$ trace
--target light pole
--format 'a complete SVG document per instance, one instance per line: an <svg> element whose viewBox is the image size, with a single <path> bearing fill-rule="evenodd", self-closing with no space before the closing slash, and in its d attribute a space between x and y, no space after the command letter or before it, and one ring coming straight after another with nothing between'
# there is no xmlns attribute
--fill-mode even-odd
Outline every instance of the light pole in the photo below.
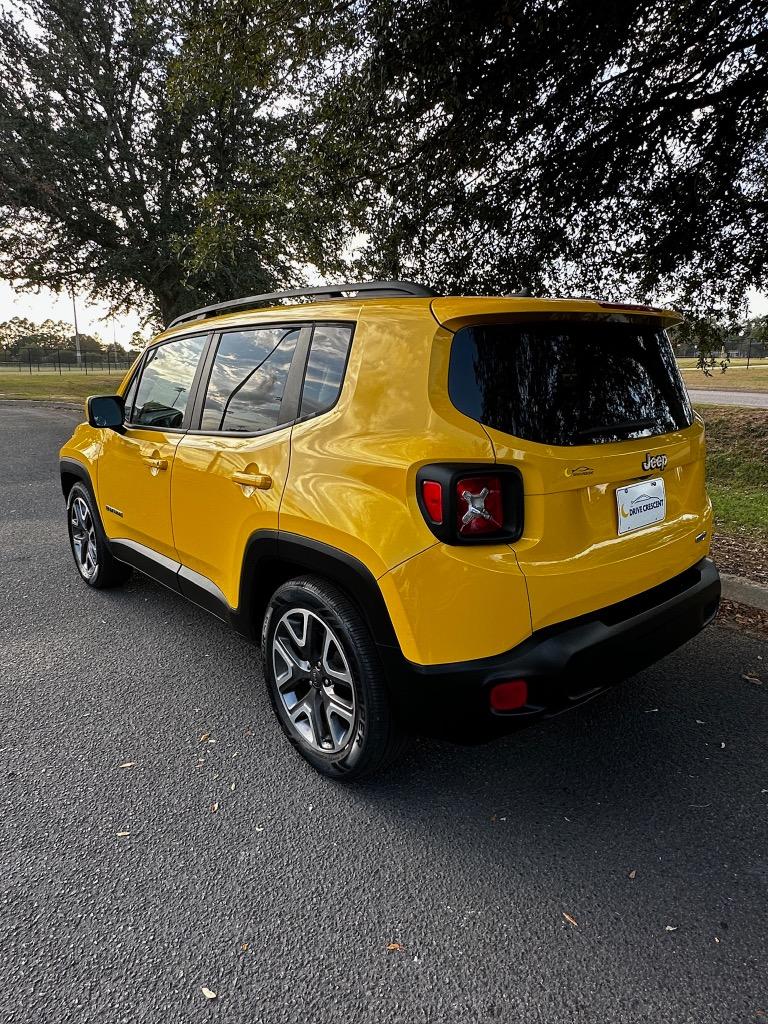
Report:
<svg viewBox="0 0 768 1024"><path fill-rule="evenodd" d="M75 337L76 355L76 360L78 367L81 363L81 358L80 341L78 328L76 307L74 286L72 284L71 289L71 293L73 309Z"/></svg>

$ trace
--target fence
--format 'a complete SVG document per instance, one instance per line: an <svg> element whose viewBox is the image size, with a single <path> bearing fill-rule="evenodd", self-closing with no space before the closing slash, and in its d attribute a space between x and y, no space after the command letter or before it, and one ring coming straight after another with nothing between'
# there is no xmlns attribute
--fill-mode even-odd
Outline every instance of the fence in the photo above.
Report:
<svg viewBox="0 0 768 1024"><path fill-rule="evenodd" d="M32 349L20 353L16 358L0 358L0 372L39 373L56 373L60 375L72 373L117 375L122 377L132 364L132 359L120 359L110 352L98 353L82 351L79 364L75 350L60 350L44 354L37 350Z"/></svg>

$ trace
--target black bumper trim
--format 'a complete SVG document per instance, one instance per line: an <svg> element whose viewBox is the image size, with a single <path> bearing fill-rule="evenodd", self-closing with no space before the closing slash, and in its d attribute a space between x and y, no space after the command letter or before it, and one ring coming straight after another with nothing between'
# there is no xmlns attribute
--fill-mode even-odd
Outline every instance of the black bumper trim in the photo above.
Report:
<svg viewBox="0 0 768 1024"><path fill-rule="evenodd" d="M535 632L516 648L497 656L468 662L424 667L408 662L396 649L379 647L400 717L417 731L473 739L504 732L537 719L552 716L587 701L670 653L700 632L716 616L720 595L720 578L714 563L707 557L673 579L622 602ZM490 711L487 689L496 681L521 677L528 681L529 702L522 710L501 714Z"/></svg>

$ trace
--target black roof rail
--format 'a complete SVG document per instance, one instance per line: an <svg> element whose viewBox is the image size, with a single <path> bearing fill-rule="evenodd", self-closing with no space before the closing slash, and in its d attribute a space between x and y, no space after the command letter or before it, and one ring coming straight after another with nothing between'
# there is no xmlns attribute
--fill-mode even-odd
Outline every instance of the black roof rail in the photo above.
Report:
<svg viewBox="0 0 768 1024"><path fill-rule="evenodd" d="M326 299L342 298L347 292L362 293L368 296L385 297L409 296L414 297L435 297L437 293L426 287L412 282L390 280L386 281L351 282L255 295L227 301L202 307L176 317L167 329L189 321L202 320L232 310L277 300L298 298L309 296Z"/></svg>

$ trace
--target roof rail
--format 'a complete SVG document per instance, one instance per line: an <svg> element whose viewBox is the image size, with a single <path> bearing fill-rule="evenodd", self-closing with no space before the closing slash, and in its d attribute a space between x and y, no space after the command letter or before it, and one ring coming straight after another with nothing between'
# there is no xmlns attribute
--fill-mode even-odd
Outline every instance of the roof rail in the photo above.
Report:
<svg viewBox="0 0 768 1024"><path fill-rule="evenodd" d="M435 297L437 293L426 287L412 282L390 280L386 281L352 282L255 295L210 305L196 309L175 318L167 329L190 321L206 319L228 311L277 300L298 298L308 296L326 299L341 298L348 292L363 293L368 296L387 297L407 296L416 297Z"/></svg>

